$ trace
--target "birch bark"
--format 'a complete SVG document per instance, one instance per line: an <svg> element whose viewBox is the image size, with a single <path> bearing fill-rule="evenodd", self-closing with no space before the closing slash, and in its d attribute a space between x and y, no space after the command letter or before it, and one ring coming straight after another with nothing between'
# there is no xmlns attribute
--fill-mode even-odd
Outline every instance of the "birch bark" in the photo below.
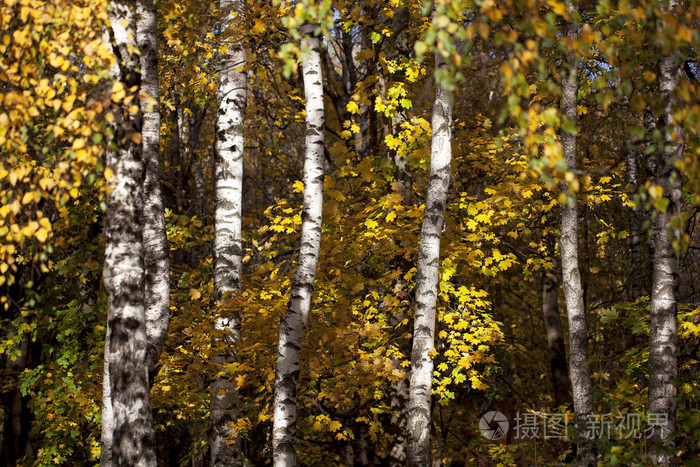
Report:
<svg viewBox="0 0 700 467"><path fill-rule="evenodd" d="M144 290L144 252L142 229L144 167L140 141L142 116L139 107L134 113L119 108L115 113L114 139L106 158L107 165L115 174L108 180L110 191L107 197L105 257L103 275L108 307L108 347L106 357L113 416L111 463L115 465L156 465L151 409L149 396L148 367L146 363L147 344ZM131 3L113 2L110 18L118 67L114 66L114 77L127 90L141 86L136 42L135 8ZM139 102L137 95L134 104Z"/></svg>
<svg viewBox="0 0 700 467"><path fill-rule="evenodd" d="M420 237L416 281L416 302L411 363L408 409L408 466L427 466L430 462L431 391L433 364L430 352L434 345L435 316L439 275L439 263L440 243L444 220L445 206L451 171L451 153L452 95L436 81L436 91L432 119L432 135L430 177ZM444 58L436 52L435 63L435 70L445 67Z"/></svg>
<svg viewBox="0 0 700 467"><path fill-rule="evenodd" d="M169 321L169 303L170 299L168 246L160 179L160 136L159 83L157 49L157 18L154 0L143 0L138 6L137 38L140 51L141 83L141 99L140 104L143 117L142 132L142 151L145 171L143 190L143 239L144 247L146 330L148 342L146 361L149 369L151 385L167 333Z"/></svg>
<svg viewBox="0 0 700 467"><path fill-rule="evenodd" d="M593 447L593 441L591 432L585 429L585 419L592 411L591 383L586 362L588 355L587 324L578 260L578 205L575 193L567 201L562 210L562 219L560 245L563 285L566 303L569 329L569 368L575 416L579 419L578 427L577 457L584 466L596 465L596 456ZM565 24L565 36L570 42L562 75L562 86L561 111L563 118L576 125L577 120L578 59L573 48L577 39L577 30L573 22L573 16L578 13L570 1L566 6L571 20ZM562 130L561 135L562 150L568 171L575 171L577 161L577 135ZM568 191L568 184L564 183L564 191Z"/></svg>
<svg viewBox="0 0 700 467"><path fill-rule="evenodd" d="M275 384L273 436L274 465L279 467L296 465L295 447L297 414L297 388L299 373L299 355L311 304L321 242L324 171L324 138L325 120L323 96L323 80L320 55L320 39L313 34L315 25L305 25L303 29L302 49L310 51L306 60L302 65L306 110L306 128L304 174L304 199L303 203L301 241L298 264L293 283L287 312L280 325L277 366Z"/></svg>
<svg viewBox="0 0 700 467"><path fill-rule="evenodd" d="M678 274L677 259L672 247L672 237L679 237L680 231L671 229L669 222L672 217L680 213L681 203L681 178L675 169L674 162L682 157L682 128L674 122L672 111L675 101L673 94L677 86L681 70L679 58L674 54L662 53L658 62L659 90L663 108L657 124L661 134L660 146L656 152L656 183L663 188L663 195L668 203L666 210L657 210L654 225L654 253L650 310L649 381L649 414L656 418L656 428L648 438L653 442L660 442L666 448L674 446L674 441L670 434L675 429L677 388L671 383L678 375L677 314L677 293ZM652 461L661 465L669 465L673 454L667 449L661 449L657 446L649 453ZM662 14L669 13L678 6L677 0L660 3ZM661 30L664 26L660 23L657 28Z"/></svg>
<svg viewBox="0 0 700 467"><path fill-rule="evenodd" d="M221 56L219 72L221 79L218 90L218 107L216 137L215 205L214 222L214 284L215 298L222 308L216 326L218 344L214 362L219 365L234 363L237 359L235 347L240 339L240 312L228 305L231 296L239 290L242 271L242 242L241 231L244 141L243 127L247 96L246 87L246 75L242 68L246 63L246 53L241 40L232 40L233 24L240 25L245 13L245 0L220 0L220 7L223 12L222 33L227 49ZM234 427L239 415L239 397L236 383L225 377L213 377L210 405L211 449L211 466L231 466L242 465L240 441Z"/></svg>

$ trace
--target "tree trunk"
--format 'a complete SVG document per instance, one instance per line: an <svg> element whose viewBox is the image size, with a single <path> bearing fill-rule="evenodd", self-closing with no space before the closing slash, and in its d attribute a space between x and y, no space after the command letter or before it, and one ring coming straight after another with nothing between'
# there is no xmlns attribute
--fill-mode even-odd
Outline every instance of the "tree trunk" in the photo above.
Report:
<svg viewBox="0 0 700 467"><path fill-rule="evenodd" d="M31 457L32 452L29 434L31 426L31 412L27 404L28 398L22 396L20 389L20 376L27 368L30 347L29 336L24 336L14 348L20 353L13 358L8 351L0 369L4 374L5 378L3 382L5 386L5 392L0 410L6 419L0 421L0 460L1 465L15 465L25 456Z"/></svg>
<svg viewBox="0 0 700 467"><path fill-rule="evenodd" d="M661 147L657 149L656 183L663 188L663 195L668 203L667 210L657 210L654 226L655 245L653 263L652 288L650 308L649 387L649 414L657 417L655 429L649 437L650 441L660 442L666 447L672 447L675 441L668 435L675 429L677 388L671 383L678 376L677 315L677 301L676 294L678 274L677 259L672 247L672 237L680 238L681 229L672 229L669 225L670 219L681 211L681 177L674 169L674 162L682 157L682 128L673 121L674 90L677 86L680 72L680 63L676 54L664 54L659 59L658 64L660 97L665 105L658 120L661 133ZM650 458L661 465L669 465L672 457L672 452L657 447L651 451ZM667 13L677 6L677 0L670 0L668 4L661 3L662 12Z"/></svg>
<svg viewBox="0 0 700 467"><path fill-rule="evenodd" d="M144 249L142 231L144 165L139 138L141 127L141 112L137 105L136 113L120 108L115 109L114 136L112 147L107 153L107 165L115 173L109 180L110 191L107 197L105 257L103 275L107 296L109 345L105 356L108 366L113 415L113 428L112 463L116 465L156 465L151 409L149 395L148 367L146 362L147 344L144 285ZM114 51L119 61L119 71L114 68L115 79L127 90L140 86L139 62L134 41L136 36L135 13L132 5L114 2L110 17L114 41ZM136 94L134 104L140 103Z"/></svg>
<svg viewBox="0 0 700 467"><path fill-rule="evenodd" d="M402 6L396 9L392 21L392 44L394 49L393 53L396 60L400 62L409 58L410 51L408 34L409 20L409 11L408 7ZM393 159L396 166L396 178L398 193L403 199L403 204L407 206L411 205L412 183L412 179L409 162L406 156L401 156L398 152L394 152ZM401 131L401 123L407 121L400 106L391 116L391 132L397 134ZM400 75L405 77L405 72Z"/></svg>
<svg viewBox="0 0 700 467"><path fill-rule="evenodd" d="M154 0L145 0L139 4L138 11L139 15L137 36L140 51L141 81L142 99L140 103L143 116L142 137L142 151L145 171L143 194L143 236L144 250L146 325L148 343L146 359L150 374L151 385L156 372L156 367L166 338L169 321L169 306L170 300L168 247L160 178L160 129L159 90L157 48L157 18Z"/></svg>
<svg viewBox="0 0 700 467"><path fill-rule="evenodd" d="M102 408L101 419L101 444L100 467L112 467L112 453L114 425L114 415L112 405L109 364L108 362L110 337L111 333L108 325L106 331L104 351L103 380ZM110 321L108 314L108 322Z"/></svg>
<svg viewBox="0 0 700 467"><path fill-rule="evenodd" d="M306 106L306 130L304 176L304 194L301 239L298 264L292 287L287 313L280 324L277 367L275 382L273 439L274 462L276 466L296 466L295 446L297 413L297 388L299 373L299 355L311 304L321 242L324 173L324 135L325 121L323 95L323 81L319 49L320 39L312 35L315 25L304 25L301 47L309 50L308 58L302 65Z"/></svg>
<svg viewBox="0 0 700 467"><path fill-rule="evenodd" d="M221 366L237 362L236 347L240 339L240 312L228 305L231 295L239 291L242 271L242 241L241 232L244 140L243 127L247 96L246 87L246 73L240 69L246 64L246 53L241 40L231 40L232 23L242 24L245 12L245 0L221 0L220 7L224 15L222 21L222 34L229 50L221 56L216 139L216 166L214 230L214 286L215 298L222 307L216 326L214 362ZM231 466L242 465L240 441L233 425L237 423L239 415L239 397L236 383L228 377L213 377L210 404L211 448L211 466Z"/></svg>
<svg viewBox="0 0 700 467"><path fill-rule="evenodd" d="M542 286L542 311L550 358L551 375L554 392L554 400L556 407L573 402L569 390L568 369L561 320L558 307L558 296L559 284L555 267L544 272Z"/></svg>
<svg viewBox="0 0 700 467"><path fill-rule="evenodd" d="M195 214L201 217L207 212L206 187L201 159L200 134L202 124L206 115L206 108L196 107L189 119L189 145L190 149L189 170L190 175L194 183L195 197Z"/></svg>
<svg viewBox="0 0 700 467"><path fill-rule="evenodd" d="M421 230L416 279L416 303L411 364L408 410L408 464L414 466L425 466L430 464L431 387L433 368L433 363L429 352L433 350L439 269L440 238L443 227L446 199L450 179L451 155L452 95L437 80L432 120L432 135L430 177ZM444 68L444 58L436 52L435 69Z"/></svg>
<svg viewBox="0 0 700 467"><path fill-rule="evenodd" d="M580 420L578 433L577 456L584 466L596 465L596 455L593 448L592 433L586 429L583 420L592 410L591 383L586 362L588 355L587 324L578 260L578 208L576 194L572 194L563 207L560 245L563 285L566 302L569 330L570 353L569 360L570 381L572 386L574 410L576 417ZM565 66L562 75L562 92L561 107L562 117L575 125L577 121L578 61L574 50L575 44L569 44ZM562 130L561 137L563 155L569 171L576 170L577 154L577 135ZM576 13L572 4L568 2L567 7L571 20L566 23L565 30L568 40L574 43L577 39L577 31L575 25L571 22ZM564 184L564 190L568 192L568 184Z"/></svg>
<svg viewBox="0 0 700 467"><path fill-rule="evenodd" d="M629 225L630 233L629 242L631 259L632 273L630 279L628 300L635 301L641 297L642 271L641 249L640 228L639 222L640 218L639 207L634 204L629 211ZM628 193L632 198L637 192L639 187L638 180L638 174L636 156L636 148L632 147L627 154L627 179L629 187Z"/></svg>

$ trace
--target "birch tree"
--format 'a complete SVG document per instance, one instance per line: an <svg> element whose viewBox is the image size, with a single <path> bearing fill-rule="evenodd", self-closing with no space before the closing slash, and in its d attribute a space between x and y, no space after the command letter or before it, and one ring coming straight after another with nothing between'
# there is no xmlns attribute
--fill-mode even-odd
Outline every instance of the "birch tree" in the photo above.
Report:
<svg viewBox="0 0 700 467"><path fill-rule="evenodd" d="M146 361L147 343L144 288L144 248L142 235L143 193L144 168L141 146L141 114L136 93L129 108L116 107L114 112L113 139L105 161L114 174L108 181L110 189L107 197L105 258L103 274L108 306L108 341L105 358L109 377L109 394L112 404L112 438L102 445L106 464L125 465L155 465L156 461L149 391L148 368ZM136 13L131 3L113 2L110 17L113 39L113 48L117 62L113 68L114 84L112 98L119 105L128 91L138 90L140 78L136 39Z"/></svg>
<svg viewBox="0 0 700 467"><path fill-rule="evenodd" d="M676 294L678 278L677 259L672 247L673 237L679 235L680 228L672 229L670 223L673 216L680 214L681 202L681 177L673 164L682 157L683 148L681 127L675 123L672 111L675 103L674 92L678 84L681 69L678 54L664 51L658 59L658 80L660 96L663 107L658 119L658 126L661 136L655 155L655 183L664 191L654 224L654 251L650 310L649 373L649 414L656 418L656 429L650 434L651 441L660 442L667 448L675 444L670 434L675 428L677 387L672 382L678 377L677 311L677 299ZM670 451L656 447L649 455L653 461L662 465L669 465L672 455ZM678 5L677 0L660 1L661 14L670 14ZM658 20L657 29L664 30L663 20Z"/></svg>
<svg viewBox="0 0 700 467"><path fill-rule="evenodd" d="M231 296L239 290L242 271L242 247L241 230L244 142L243 126L246 103L246 76L242 68L246 63L246 53L240 38L232 41L233 25L241 26L245 11L245 0L221 0L220 7L223 12L222 33L225 50L221 56L219 67L220 80L217 97L218 103L216 138L215 206L214 221L214 286L215 298L221 308L216 326L218 345L214 360L219 366L236 362L236 346L240 339L240 312L229 305ZM212 382L210 406L211 448L211 466L233 466L242 464L240 445L234 426L239 414L239 398L236 383L227 378L216 375Z"/></svg>
<svg viewBox="0 0 700 467"><path fill-rule="evenodd" d="M434 349L435 320L439 277L440 243L444 219L446 200L449 184L451 167L452 111L453 106L451 93L437 79L432 118L432 132L430 176L421 229L416 278L416 303L411 361L408 409L408 464L412 466L429 466L430 459L431 390L433 371L433 364L431 353ZM440 52L435 52L435 70L445 70L445 61Z"/></svg>
<svg viewBox="0 0 700 467"><path fill-rule="evenodd" d="M169 304L170 300L168 247L160 177L160 132L159 85L157 49L157 18L154 0L144 0L138 4L137 40L140 52L141 84L141 111L143 116L142 133L142 151L145 171L143 189L143 239L144 247L146 331L148 342L146 361L149 369L151 385L167 333L169 318Z"/></svg>
<svg viewBox="0 0 700 467"><path fill-rule="evenodd" d="M302 64L302 69L305 97L306 123L302 225L298 263L293 283L287 312L280 324L277 365L275 381L273 441L274 465L279 466L296 466L295 448L297 415L297 394L300 362L299 355L311 305L321 242L324 171L324 138L325 120L323 96L323 80L320 53L320 38L314 34L315 25L306 24L302 28L301 48L309 52Z"/></svg>
<svg viewBox="0 0 700 467"><path fill-rule="evenodd" d="M588 349L587 326L581 279L578 263L578 206L576 195L572 194L568 199L562 210L560 246L562 269L562 277L569 327L569 369L575 415L581 421L592 412L591 382L587 367ZM567 5L569 17L565 24L565 37L568 47L562 72L562 86L561 109L563 125L568 121L575 129L577 119L578 61L574 47L578 38L574 18L578 13L571 1ZM579 422L577 455L584 466L596 465L596 457L593 448L591 433L585 429L585 423ZM563 155L569 172L575 171L577 162L577 137L575 132L562 130L560 135ZM564 183L564 190L568 191L568 184Z"/></svg>

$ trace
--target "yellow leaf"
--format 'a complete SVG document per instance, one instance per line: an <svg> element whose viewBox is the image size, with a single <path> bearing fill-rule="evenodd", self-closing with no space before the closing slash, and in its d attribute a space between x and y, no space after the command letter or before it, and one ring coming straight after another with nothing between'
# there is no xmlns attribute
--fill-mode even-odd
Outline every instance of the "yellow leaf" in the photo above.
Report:
<svg viewBox="0 0 700 467"><path fill-rule="evenodd" d="M189 291L189 295L192 301L199 299L201 297L201 293L197 289L191 288Z"/></svg>
<svg viewBox="0 0 700 467"><path fill-rule="evenodd" d="M649 188L649 193L652 199L652 200L656 200L662 197L663 195L663 187L662 187L658 185L654 185Z"/></svg>
<svg viewBox="0 0 700 467"><path fill-rule="evenodd" d="M132 132L131 140L136 144L141 144L142 138L142 137L141 133L137 132L133 133Z"/></svg>
<svg viewBox="0 0 700 467"><path fill-rule="evenodd" d="M112 99L116 104L122 101L126 95L126 91L122 83L118 81L114 81L112 88Z"/></svg>
<svg viewBox="0 0 700 467"><path fill-rule="evenodd" d="M342 426L342 424L338 421L332 421L329 426L329 428L331 431L335 431L339 430Z"/></svg>
<svg viewBox="0 0 700 467"><path fill-rule="evenodd" d="M38 240L43 243L45 242L48 236L48 233L46 229L42 228L38 230L35 235Z"/></svg>
<svg viewBox="0 0 700 467"><path fill-rule="evenodd" d="M263 22L256 19L252 31L255 34L260 34L265 31L266 27L264 23Z"/></svg>
<svg viewBox="0 0 700 467"><path fill-rule="evenodd" d="M304 191L304 185L302 181L297 180L292 184L293 190L295 192L303 193Z"/></svg>
<svg viewBox="0 0 700 467"><path fill-rule="evenodd" d="M106 167L104 171L104 176L105 180L110 180L113 174L113 170L109 167Z"/></svg>
<svg viewBox="0 0 700 467"><path fill-rule="evenodd" d="M76 99L76 95L68 95L64 101L61 106L64 111L66 112L70 112Z"/></svg>
<svg viewBox="0 0 700 467"><path fill-rule="evenodd" d="M32 192L29 192L25 193L22 199L22 204L25 205L32 201L34 196Z"/></svg>
<svg viewBox="0 0 700 467"><path fill-rule="evenodd" d="M136 105L131 105L128 110L130 114L135 114L139 111L139 107Z"/></svg>
<svg viewBox="0 0 700 467"><path fill-rule="evenodd" d="M366 227L370 229L375 229L378 225L379 224L375 221L371 219L367 219L364 224L365 224Z"/></svg>

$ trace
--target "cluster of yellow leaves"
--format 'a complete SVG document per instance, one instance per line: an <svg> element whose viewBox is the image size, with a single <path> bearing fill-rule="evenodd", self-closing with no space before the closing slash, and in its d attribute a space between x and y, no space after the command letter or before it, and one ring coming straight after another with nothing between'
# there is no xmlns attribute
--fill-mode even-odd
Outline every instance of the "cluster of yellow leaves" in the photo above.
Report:
<svg viewBox="0 0 700 467"><path fill-rule="evenodd" d="M409 121L405 121L400 124L400 130L395 134L390 134L385 137L385 142L388 148L393 151L400 157L407 157L411 160L427 160L429 155L430 148L429 143L431 135L431 129L430 124L426 119L419 117L413 117Z"/></svg>
<svg viewBox="0 0 700 467"><path fill-rule="evenodd" d="M111 54L101 35L102 25L107 19L106 2L81 0L74 1L4 0L0 15L0 89L0 150L7 155L0 167L0 283L13 283L18 261L38 261L44 271L47 266L41 253L31 254L24 246L29 239L36 239L42 250L51 234L52 228L49 213L54 207L41 205L47 202L59 206L77 197L79 188L102 152L102 127L99 121L105 105L99 98L100 84L110 66Z"/></svg>

